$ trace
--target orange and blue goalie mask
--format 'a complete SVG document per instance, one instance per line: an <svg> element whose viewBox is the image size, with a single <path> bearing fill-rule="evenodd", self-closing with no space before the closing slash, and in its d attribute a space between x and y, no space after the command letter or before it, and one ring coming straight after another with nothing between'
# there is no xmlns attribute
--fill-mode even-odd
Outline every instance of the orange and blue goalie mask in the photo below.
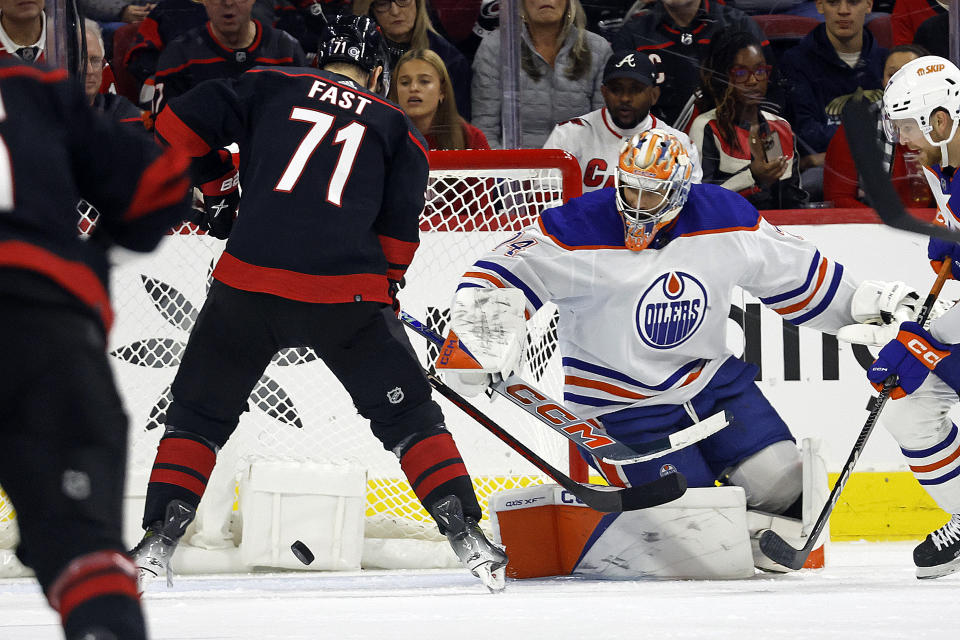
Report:
<svg viewBox="0 0 960 640"><path fill-rule="evenodd" d="M686 202L689 193L692 170L692 163L679 139L665 130L651 129L624 140L619 157L616 173L616 204L625 224L625 246L637 252L648 247L658 232L673 221Z"/></svg>

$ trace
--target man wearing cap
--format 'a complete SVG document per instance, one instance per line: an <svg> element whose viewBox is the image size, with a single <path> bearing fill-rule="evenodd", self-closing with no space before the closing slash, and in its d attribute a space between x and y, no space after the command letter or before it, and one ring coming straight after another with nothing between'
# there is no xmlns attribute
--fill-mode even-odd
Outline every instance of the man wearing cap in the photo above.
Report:
<svg viewBox="0 0 960 640"><path fill-rule="evenodd" d="M548 149L561 149L576 157L582 170L584 192L612 186L622 139L655 127L665 130L677 136L683 143L694 165L692 182L700 183L702 174L698 151L687 135L668 126L649 112L661 94L656 82L657 73L654 65L647 56L632 50L617 51L609 58L604 69L601 91L605 106L580 117L557 124L543 146Z"/></svg>

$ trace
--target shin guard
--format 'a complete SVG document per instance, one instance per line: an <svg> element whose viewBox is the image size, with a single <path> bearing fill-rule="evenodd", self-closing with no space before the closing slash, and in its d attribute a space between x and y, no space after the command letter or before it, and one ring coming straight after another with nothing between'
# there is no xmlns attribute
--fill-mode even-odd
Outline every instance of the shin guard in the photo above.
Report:
<svg viewBox="0 0 960 640"><path fill-rule="evenodd" d="M435 505L444 497L454 495L459 499L463 507L463 514L479 521L481 517L481 510L476 498L471 480L458 449L451 435L444 429L440 428L421 433L409 442L404 444L400 453L401 466L416 495L428 512L432 513Z"/></svg>
<svg viewBox="0 0 960 640"><path fill-rule="evenodd" d="M216 461L217 452L214 445L201 436L183 431L168 431L160 441L148 485L144 516L142 525L145 530L152 524L164 519L166 507L172 500L179 499L196 509L206 489L207 483Z"/></svg>

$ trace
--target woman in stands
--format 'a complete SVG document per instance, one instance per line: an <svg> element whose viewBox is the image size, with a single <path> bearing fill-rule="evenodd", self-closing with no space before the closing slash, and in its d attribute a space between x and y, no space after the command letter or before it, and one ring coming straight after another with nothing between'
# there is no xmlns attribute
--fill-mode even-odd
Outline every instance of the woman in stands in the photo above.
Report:
<svg viewBox="0 0 960 640"><path fill-rule="evenodd" d="M438 54L429 49L414 49L405 53L396 63L388 97L402 108L426 139L431 150L490 149L489 145L482 131L471 125L460 116L456 108L454 88L444 63Z"/></svg>
<svg viewBox="0 0 960 640"><path fill-rule="evenodd" d="M750 32L736 31L724 34L713 40L701 71L701 113L692 124L689 135L700 151L703 170L703 182L717 184L742 195L759 209L789 209L803 206L809 198L800 185L799 164L795 138L790 123L770 111L766 93L772 67L766 60L759 40Z"/></svg>
<svg viewBox="0 0 960 640"><path fill-rule="evenodd" d="M430 49L436 52L443 61L448 71L457 101L457 109L461 116L469 120L471 116L471 98L470 94L471 70L468 62L458 49L436 32L427 13L426 0L353 0L353 12L358 15L370 15L381 28L388 54L387 71L392 75L401 56L411 49Z"/></svg>
<svg viewBox="0 0 960 640"><path fill-rule="evenodd" d="M520 0L519 5L524 25L520 30L521 41L520 106L522 114L519 146L525 148L541 148L556 124L601 108L604 104L600 91L603 68L612 51L610 44L601 36L585 30L586 18L579 0ZM501 109L503 98L500 40L498 31L483 39L474 58L473 97L473 123L484 132L493 147L501 147Z"/></svg>

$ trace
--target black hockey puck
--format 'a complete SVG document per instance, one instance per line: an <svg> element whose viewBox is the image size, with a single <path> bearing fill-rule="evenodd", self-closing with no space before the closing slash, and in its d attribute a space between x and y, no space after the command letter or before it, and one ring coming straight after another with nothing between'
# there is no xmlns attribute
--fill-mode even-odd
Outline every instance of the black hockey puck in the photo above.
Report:
<svg viewBox="0 0 960 640"><path fill-rule="evenodd" d="M290 547L292 552L296 557L300 561L305 565L309 565L314 561L315 557L308 547L300 540L296 540Z"/></svg>

